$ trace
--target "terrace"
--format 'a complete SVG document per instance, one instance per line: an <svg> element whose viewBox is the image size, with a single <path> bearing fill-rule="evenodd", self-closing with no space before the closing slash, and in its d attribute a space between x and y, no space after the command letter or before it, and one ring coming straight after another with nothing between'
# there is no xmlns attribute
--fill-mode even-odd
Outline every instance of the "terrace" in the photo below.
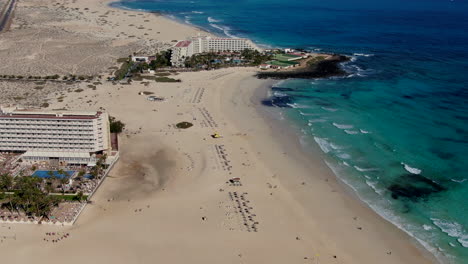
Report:
<svg viewBox="0 0 468 264"><path fill-rule="evenodd" d="M20 154L0 153L0 222L11 223L42 223L70 225L74 223L89 199L97 189L118 158L118 152L112 152L116 155L109 158L105 155L98 156L95 166L66 166L52 167L48 165L33 165L23 162Z"/></svg>

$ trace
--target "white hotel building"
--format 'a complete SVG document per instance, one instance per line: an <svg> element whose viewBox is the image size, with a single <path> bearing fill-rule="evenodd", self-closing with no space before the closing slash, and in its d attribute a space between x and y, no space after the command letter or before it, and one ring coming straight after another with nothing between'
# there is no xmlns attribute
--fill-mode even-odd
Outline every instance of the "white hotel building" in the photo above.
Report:
<svg viewBox="0 0 468 264"><path fill-rule="evenodd" d="M70 112L66 111L48 112L25 111L14 108L6 108L0 107L0 152L18 152L23 153L21 158L26 162L35 163L47 163L51 165L91 165L96 161L95 154L101 154L107 152L111 149L109 122L109 117L107 113L97 112Z"/></svg>
<svg viewBox="0 0 468 264"><path fill-rule="evenodd" d="M190 40L181 41L175 44L172 49L171 62L173 66L182 66L186 58L198 53L213 52L233 51L237 52L242 51L246 49L251 49L260 51L262 50L251 41L251 40L243 38L224 38L205 36L200 36L196 37L192 37Z"/></svg>

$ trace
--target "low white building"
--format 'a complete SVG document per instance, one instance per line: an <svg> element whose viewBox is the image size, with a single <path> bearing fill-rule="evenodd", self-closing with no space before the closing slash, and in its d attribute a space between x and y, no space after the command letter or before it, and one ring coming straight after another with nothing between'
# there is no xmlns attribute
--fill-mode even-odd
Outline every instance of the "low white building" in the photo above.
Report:
<svg viewBox="0 0 468 264"><path fill-rule="evenodd" d="M58 165L85 165L95 163L95 155L110 152L111 148L109 118L108 113L98 112L47 111L43 112L22 110L15 108L8 108L0 107L0 152L23 152L22 159L27 162L36 163L46 162Z"/></svg>
<svg viewBox="0 0 468 264"><path fill-rule="evenodd" d="M132 55L131 58L132 61L135 62L142 62L149 63L156 58L153 56L144 56L136 55Z"/></svg>

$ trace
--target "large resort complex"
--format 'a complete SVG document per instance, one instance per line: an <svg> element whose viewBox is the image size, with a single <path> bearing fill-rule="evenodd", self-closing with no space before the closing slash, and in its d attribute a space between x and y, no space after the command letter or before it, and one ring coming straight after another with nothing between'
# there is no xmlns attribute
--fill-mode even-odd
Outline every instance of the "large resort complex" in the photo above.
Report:
<svg viewBox="0 0 468 264"><path fill-rule="evenodd" d="M237 52L247 49L261 51L261 49L250 40L243 38L227 38L204 36L196 36L198 37L193 37L186 40L180 41L172 48L171 62L173 66L181 66L186 58L193 56L195 54L210 52L222 52L226 51Z"/></svg>
<svg viewBox="0 0 468 264"><path fill-rule="evenodd" d="M20 110L13 108L2 108L0 110L0 151L5 152L21 152L23 160L32 164L41 163L46 163L52 166L81 165L94 166L96 161L96 154L100 154L107 153L111 147L109 127L109 118L107 113L97 112L78 112L56 111L40 112Z"/></svg>
<svg viewBox="0 0 468 264"><path fill-rule="evenodd" d="M119 157L117 147L117 135L111 136L109 114L102 112L50 111L38 111L11 107L0 107L0 174L2 187L10 191L5 198L15 202L27 192L34 191L42 209L31 212L32 205L27 206L21 202L6 208L0 208L0 221L8 222L73 224L85 206L88 199L96 190Z"/></svg>

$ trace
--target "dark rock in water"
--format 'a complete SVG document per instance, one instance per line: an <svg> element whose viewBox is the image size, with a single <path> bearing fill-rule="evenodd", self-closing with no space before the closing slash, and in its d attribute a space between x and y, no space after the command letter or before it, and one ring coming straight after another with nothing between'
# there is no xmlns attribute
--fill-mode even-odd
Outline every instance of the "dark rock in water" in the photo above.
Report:
<svg viewBox="0 0 468 264"><path fill-rule="evenodd" d="M275 71L259 72L256 78L263 79L271 78L276 79L301 78L304 79L323 78L335 76L342 76L346 75L346 72L340 68L339 64L350 60L350 58L346 56L338 55L334 55L332 58L324 60L316 64L316 65L298 69L294 70L282 71Z"/></svg>
<svg viewBox="0 0 468 264"><path fill-rule="evenodd" d="M288 96L284 96L276 97L278 96L274 96L268 99L262 100L262 104L266 106L275 107L287 108L291 108L290 104L294 103L293 102L292 98Z"/></svg>
<svg viewBox="0 0 468 264"><path fill-rule="evenodd" d="M388 187L388 189L391 193L393 199L406 198L412 201L416 202L420 199L426 198L430 195L436 193L446 190L446 188L435 182L421 175L411 174L406 174L401 176L397 179L395 183Z"/></svg>
<svg viewBox="0 0 468 264"><path fill-rule="evenodd" d="M443 141L451 142L455 143L468 144L468 140L462 139L451 138L445 137L438 137L435 139Z"/></svg>
<svg viewBox="0 0 468 264"><path fill-rule="evenodd" d="M350 95L352 94L348 93L343 93L342 92L341 97L345 99L350 99Z"/></svg>
<svg viewBox="0 0 468 264"><path fill-rule="evenodd" d="M274 91L295 91L294 89L290 88L274 87L272 87L271 90Z"/></svg>
<svg viewBox="0 0 468 264"><path fill-rule="evenodd" d="M468 121L468 116L454 115L455 118L460 120L467 121Z"/></svg>
<svg viewBox="0 0 468 264"><path fill-rule="evenodd" d="M410 99L414 99L414 97L409 95L404 95L403 98Z"/></svg>
<svg viewBox="0 0 468 264"><path fill-rule="evenodd" d="M455 128L455 132L458 134L463 135L463 136L468 135L468 131L461 128Z"/></svg>
<svg viewBox="0 0 468 264"><path fill-rule="evenodd" d="M431 148L431 152L438 156L441 159L445 160L449 160L453 158L454 158L455 155L451 153L441 151L441 150L433 148L432 150Z"/></svg>

